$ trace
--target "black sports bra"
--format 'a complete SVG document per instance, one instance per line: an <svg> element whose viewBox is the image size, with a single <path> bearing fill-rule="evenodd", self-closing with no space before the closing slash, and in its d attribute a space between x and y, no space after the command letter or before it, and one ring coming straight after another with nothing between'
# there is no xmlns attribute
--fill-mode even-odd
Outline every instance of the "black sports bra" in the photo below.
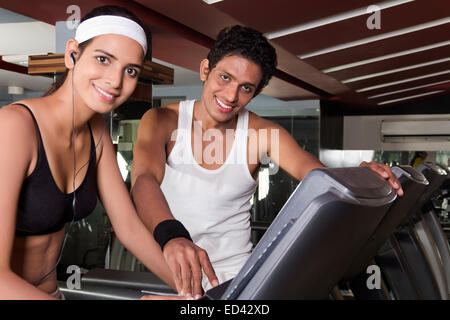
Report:
<svg viewBox="0 0 450 320"><path fill-rule="evenodd" d="M88 167L86 175L82 183L76 190L76 194L75 213L73 213L73 192L68 194L62 192L57 185L53 178L48 162L37 122L31 110L26 105L18 104L26 108L32 116L35 126L38 139L38 159L35 168L31 174L24 180L20 194L16 222L16 235L38 235L49 234L61 230L64 226L64 224L73 220L77 221L89 215L95 209L97 202L96 163L96 158L95 145L90 125L88 122L91 138L91 148Z"/></svg>

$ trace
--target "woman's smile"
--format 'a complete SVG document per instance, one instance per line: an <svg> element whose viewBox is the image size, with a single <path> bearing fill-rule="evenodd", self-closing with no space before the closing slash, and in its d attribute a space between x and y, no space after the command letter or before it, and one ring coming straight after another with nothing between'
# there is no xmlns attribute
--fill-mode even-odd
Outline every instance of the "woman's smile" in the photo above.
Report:
<svg viewBox="0 0 450 320"><path fill-rule="evenodd" d="M102 89L94 84L93 85L93 86L97 92L100 97L105 101L109 103L113 103L119 95L118 94L114 94L105 90Z"/></svg>

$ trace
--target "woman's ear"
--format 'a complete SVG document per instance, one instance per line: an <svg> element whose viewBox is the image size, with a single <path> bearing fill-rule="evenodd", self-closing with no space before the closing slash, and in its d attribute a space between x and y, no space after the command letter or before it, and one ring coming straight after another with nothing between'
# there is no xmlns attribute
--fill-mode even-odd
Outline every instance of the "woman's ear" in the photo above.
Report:
<svg viewBox="0 0 450 320"><path fill-rule="evenodd" d="M207 59L203 59L200 64L200 77L201 81L205 82L207 79L210 71L209 68L209 60Z"/></svg>
<svg viewBox="0 0 450 320"><path fill-rule="evenodd" d="M72 38L67 41L66 46L64 58L65 65L67 69L72 70L75 64L74 58L75 59L79 56L78 53L79 52L78 47L78 42L74 39Z"/></svg>

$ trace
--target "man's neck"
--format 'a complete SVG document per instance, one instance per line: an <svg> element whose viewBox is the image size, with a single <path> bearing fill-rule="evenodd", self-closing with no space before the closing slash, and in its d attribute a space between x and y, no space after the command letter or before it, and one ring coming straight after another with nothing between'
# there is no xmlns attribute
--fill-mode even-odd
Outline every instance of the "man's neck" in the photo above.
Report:
<svg viewBox="0 0 450 320"><path fill-rule="evenodd" d="M205 131L211 129L216 129L221 131L225 133L226 129L235 129L237 124L238 116L237 114L226 122L221 122L217 121L211 117L206 108L201 100L195 102L194 106L193 115L193 121L197 121L197 122L201 123L202 130Z"/></svg>

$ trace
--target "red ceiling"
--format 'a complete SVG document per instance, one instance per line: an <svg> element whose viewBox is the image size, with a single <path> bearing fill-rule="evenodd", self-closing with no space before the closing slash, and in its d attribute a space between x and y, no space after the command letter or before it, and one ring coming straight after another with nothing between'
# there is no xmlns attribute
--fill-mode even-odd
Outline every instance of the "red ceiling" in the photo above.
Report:
<svg viewBox="0 0 450 320"><path fill-rule="evenodd" d="M353 104L360 104L361 108L375 106L377 102L429 92L433 90L445 90L442 94L448 94L450 90L447 86L411 90L377 99L367 99L373 95L420 86L450 79L450 74L442 75L372 90L357 94L357 89L448 70L450 66L449 61L345 84L343 80L360 76L450 57L450 45L438 48L328 73L320 71L328 68L450 40L450 0L417 0L381 11L381 30L366 28L368 14L270 40L277 50L279 59L277 74L263 93L283 99L306 99L335 97ZM66 0L28 1L2 0L3 8L52 24L67 18L66 7L72 4L78 4L84 14L94 7L105 4L115 4L122 5L135 12L151 27L153 38L153 56L160 59L198 72L199 63L206 55L209 47L219 31L224 27L237 24L253 27L265 33L272 32L353 10L367 7L383 1L349 0L342 1L328 0L303 1L281 0L226 0L210 5L200 0L138 0L134 1ZM298 55L390 32L444 18L449 19L446 24L313 57L300 59Z"/></svg>
<svg viewBox="0 0 450 320"><path fill-rule="evenodd" d="M245 21L247 25L251 26L265 33L287 28L300 24L345 12L356 8L367 7L375 2L372 0L356 0L334 1L325 0L305 1L282 0L272 1L251 0L233 1L226 0L215 4L216 7L232 16L240 21Z"/></svg>

